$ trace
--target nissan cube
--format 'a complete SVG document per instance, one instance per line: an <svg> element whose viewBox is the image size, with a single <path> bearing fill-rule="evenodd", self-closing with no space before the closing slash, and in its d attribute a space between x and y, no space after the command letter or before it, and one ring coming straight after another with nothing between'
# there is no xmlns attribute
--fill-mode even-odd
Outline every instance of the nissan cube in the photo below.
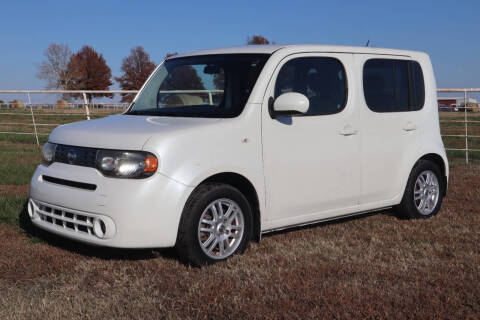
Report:
<svg viewBox="0 0 480 320"><path fill-rule="evenodd" d="M393 207L406 218L428 218L438 214L446 191L449 168L440 133L434 73L428 55L420 52L373 48L308 45L250 46L202 51L171 57L157 67L124 113L99 119L62 125L53 130L43 148L43 163L39 165L31 180L28 210L33 225L59 235L93 245L126 248L176 247L180 257L192 265L202 265L224 260L245 250L252 239L258 241L263 233Z"/></svg>

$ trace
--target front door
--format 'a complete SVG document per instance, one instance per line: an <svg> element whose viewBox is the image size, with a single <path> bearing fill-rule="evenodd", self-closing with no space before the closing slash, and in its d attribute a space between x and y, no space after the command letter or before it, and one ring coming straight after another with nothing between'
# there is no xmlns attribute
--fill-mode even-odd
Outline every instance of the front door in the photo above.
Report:
<svg viewBox="0 0 480 320"><path fill-rule="evenodd" d="M349 54L299 54L286 57L277 68L267 89L263 105L262 118L263 152L266 193L267 219L270 227L274 228L317 220L354 211L358 203L360 188L360 150L357 106L355 102L356 90L353 71L353 56ZM273 120L268 113L268 98L274 99L286 92L300 92L309 99L309 108L306 114L291 116L278 116Z"/></svg>

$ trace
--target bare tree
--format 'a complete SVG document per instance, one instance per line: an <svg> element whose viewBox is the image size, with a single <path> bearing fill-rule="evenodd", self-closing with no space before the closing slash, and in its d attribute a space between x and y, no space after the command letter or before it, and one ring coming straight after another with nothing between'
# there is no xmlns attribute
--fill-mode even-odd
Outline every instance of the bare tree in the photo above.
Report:
<svg viewBox="0 0 480 320"><path fill-rule="evenodd" d="M37 78L46 81L46 89L59 89L66 90L69 86L71 78L68 72L67 66L72 53L67 44L61 44L51 43L44 52L45 59L38 67Z"/></svg>
<svg viewBox="0 0 480 320"><path fill-rule="evenodd" d="M120 77L115 77L115 79L123 90L139 90L141 87L155 68L155 64L150 59L149 54L144 51L143 47L138 46L130 50L131 52L129 56L123 59L121 70L123 71L123 75ZM121 102L129 102L133 100L134 94L122 94Z"/></svg>

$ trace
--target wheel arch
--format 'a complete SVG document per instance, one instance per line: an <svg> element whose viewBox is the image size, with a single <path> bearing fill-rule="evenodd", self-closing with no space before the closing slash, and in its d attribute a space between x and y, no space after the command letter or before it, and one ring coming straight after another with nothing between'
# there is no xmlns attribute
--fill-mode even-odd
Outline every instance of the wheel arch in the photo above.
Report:
<svg viewBox="0 0 480 320"><path fill-rule="evenodd" d="M427 153L420 157L415 163L412 167L411 170L413 170L413 167L421 160L426 160L430 161L434 163L440 168L442 175L442 183L444 187L443 192L443 196L447 195L446 194L448 181L447 174L447 165L444 160L442 156L436 153Z"/></svg>
<svg viewBox="0 0 480 320"><path fill-rule="evenodd" d="M206 183L222 183L230 185L236 188L246 197L250 204L252 208L253 220L254 223L253 238L254 241L259 242L261 238L261 217L260 204L258 194L254 186L251 181L244 176L240 174L233 172L223 172L214 174L206 178L197 185L197 187Z"/></svg>

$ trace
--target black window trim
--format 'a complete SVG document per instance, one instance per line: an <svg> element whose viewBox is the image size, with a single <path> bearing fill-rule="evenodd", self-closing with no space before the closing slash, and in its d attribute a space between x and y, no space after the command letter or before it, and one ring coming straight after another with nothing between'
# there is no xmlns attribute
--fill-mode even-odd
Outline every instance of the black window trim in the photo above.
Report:
<svg viewBox="0 0 480 320"><path fill-rule="evenodd" d="M417 63L419 66L422 73L422 77L424 82L424 90L425 92L425 80L423 70L419 62L410 58L411 57L404 57L408 59L401 59L390 57L378 57L367 59L364 63L362 69L362 83L363 97L366 105L370 111L377 113L394 113L413 112L420 111L424 108L425 104L425 97L422 105L418 108L414 108L415 105L414 90L416 90L412 80L413 79L412 68L413 63ZM365 70L365 66L368 62L374 60L380 60L403 61L407 61L408 86L409 90L408 94L409 98L409 105L407 110L385 111L374 110L367 102L365 91L365 76L364 78ZM392 65L393 71L394 85L395 91L395 101L397 96L396 89L395 64ZM424 98L427 94L424 92Z"/></svg>
<svg viewBox="0 0 480 320"><path fill-rule="evenodd" d="M339 114L344 111L347 105L349 97L348 76L345 67L343 63L339 58L331 56L323 55L319 56L313 55L299 56L295 57L296 55L302 53L296 53L294 57L284 62L280 67L277 72L275 76L275 82L273 86L273 102L279 97L275 97L275 92L278 76L282 70L285 65L291 61L299 59L310 58L325 58L337 60L342 68L344 75L345 97L344 102L341 108L335 113L329 114L325 114L309 115L301 113L289 113L288 116L291 117L319 117L330 116ZM316 53L309 52L309 54L314 54ZM282 115L280 112L278 115ZM288 56L284 58L288 58ZM284 61L282 60L280 63Z"/></svg>
<svg viewBox="0 0 480 320"><path fill-rule="evenodd" d="M410 86L412 87L412 91L410 91L412 101L411 99L412 104L409 106L410 108L415 107L415 109L409 111L418 111L422 110L425 105L426 92L425 89L425 79L422 67L420 63L418 61L411 59L408 64L409 80L409 90L410 90ZM415 62L418 66L422 76L423 84L423 102L421 106L417 107L415 104L417 103L416 99L418 87L414 85L416 84L413 80L412 82L413 76L412 69L414 64Z"/></svg>

